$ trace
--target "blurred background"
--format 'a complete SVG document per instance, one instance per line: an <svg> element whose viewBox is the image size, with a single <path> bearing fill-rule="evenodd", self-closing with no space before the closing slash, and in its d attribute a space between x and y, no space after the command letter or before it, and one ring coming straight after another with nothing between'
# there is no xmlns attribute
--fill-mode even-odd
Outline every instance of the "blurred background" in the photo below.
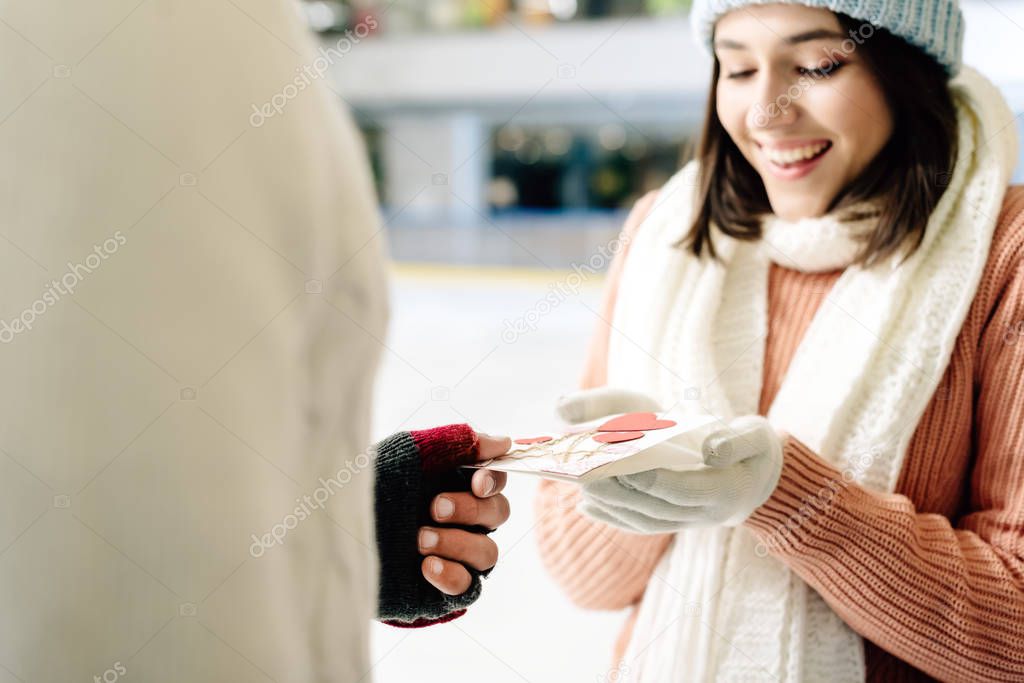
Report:
<svg viewBox="0 0 1024 683"><path fill-rule="evenodd" d="M392 284L393 321L377 392L374 435L465 420L486 432L518 436L550 421L554 399L577 384L584 346L597 317L605 250L635 199L662 184L684 162L704 110L711 61L692 41L686 17L689 0L410 0L338 2L319 0L302 5L331 67L325 76L354 114L365 135L387 226L382 235L394 260ZM514 478L509 487L514 519L495 534L503 553L481 600L464 619L418 632L375 627L373 676L382 681L611 681L610 650L624 614L584 612L569 603L543 571L532 532L535 480ZM1015 122L1024 134L1024 61L1006 58L1008 49L1024 40L1024 1L966 0L967 33L966 60L998 83L1018 116Z"/></svg>

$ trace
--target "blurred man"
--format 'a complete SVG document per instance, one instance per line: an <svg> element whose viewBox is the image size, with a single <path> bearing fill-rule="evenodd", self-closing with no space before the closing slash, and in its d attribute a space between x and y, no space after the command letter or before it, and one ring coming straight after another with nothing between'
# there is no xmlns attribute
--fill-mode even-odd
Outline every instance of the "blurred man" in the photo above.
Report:
<svg viewBox="0 0 1024 683"><path fill-rule="evenodd" d="M296 7L286 0L61 3L0 2L0 53L5 85L0 101L0 378L0 500L0 681L357 681L369 668L366 624L376 613L376 559L372 515L373 468L366 454L371 387L387 319L382 243L373 187L358 133L325 81L321 60L344 57L315 52Z"/></svg>

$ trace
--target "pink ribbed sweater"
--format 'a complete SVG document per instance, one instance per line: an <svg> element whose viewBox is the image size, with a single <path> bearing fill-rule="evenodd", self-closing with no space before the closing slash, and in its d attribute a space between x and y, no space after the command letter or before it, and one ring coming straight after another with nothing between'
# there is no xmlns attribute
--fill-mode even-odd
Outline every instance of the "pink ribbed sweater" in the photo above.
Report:
<svg viewBox="0 0 1024 683"><path fill-rule="evenodd" d="M792 436L785 443L783 472L777 489L746 523L770 544L771 552L814 588L864 640L869 681L919 681L934 678L956 681L1024 681L1024 187L1009 188L983 277L954 349L951 361L912 438L894 495L882 494L851 484L839 489L830 505L815 511L787 534L778 531L800 508L820 499L821 488L842 479L840 472ZM636 536L592 521L575 512L578 487L544 480L536 503L538 544L546 566L574 602L589 609L621 609L637 604L672 536ZM768 303L769 326L759 411L765 415L780 387L795 350L819 306L842 272L807 274L773 265L770 272ZM604 385L609 329L602 321L590 346L583 387ZM602 317L611 321L624 251L609 272ZM638 228L654 197L648 194L635 208L624 230L627 236ZM618 662L633 628L634 608L615 647Z"/></svg>

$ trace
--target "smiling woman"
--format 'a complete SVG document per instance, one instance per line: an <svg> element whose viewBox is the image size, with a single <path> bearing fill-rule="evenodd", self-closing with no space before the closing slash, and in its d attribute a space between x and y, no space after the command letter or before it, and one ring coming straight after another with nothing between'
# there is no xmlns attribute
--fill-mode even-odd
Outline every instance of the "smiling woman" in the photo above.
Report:
<svg viewBox="0 0 1024 683"><path fill-rule="evenodd" d="M963 23L956 0L909 0L905 2L696 0L692 19L702 43L714 52L713 80L700 155L637 205L624 227L626 247L612 265L599 326L591 345L579 404L618 413L652 408L716 416L726 428L704 440L702 471L657 470L586 485L580 494L545 481L538 501L540 549L549 568L572 598L584 606L611 609L636 606L615 654L622 680L664 683L688 681L1024 681L1024 435L1018 426L1024 406L1024 357L1005 337L1024 316L1024 189L1007 187L1018 147L1012 114L995 86L960 62ZM735 460L716 460L714 443L733 439ZM744 438L744 425L763 423L759 439Z"/></svg>
<svg viewBox="0 0 1024 683"><path fill-rule="evenodd" d="M771 5L752 12L732 12L722 18L715 27L715 63L704 130L699 147L701 202L692 229L684 244L699 256L706 243L714 255L709 236L712 221L726 234L745 240L761 237L761 217L770 212L789 221L836 211L856 221L866 209L880 215L872 230L858 237L862 247L856 262L870 265L901 249L907 255L920 244L926 222L947 187L956 152L957 120L946 69L928 54L885 29L823 9Z"/></svg>

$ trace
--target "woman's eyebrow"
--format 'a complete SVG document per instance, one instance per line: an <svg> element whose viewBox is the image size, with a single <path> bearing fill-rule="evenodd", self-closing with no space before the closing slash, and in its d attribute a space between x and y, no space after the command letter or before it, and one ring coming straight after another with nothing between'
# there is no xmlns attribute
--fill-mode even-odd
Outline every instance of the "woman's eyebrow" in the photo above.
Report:
<svg viewBox="0 0 1024 683"><path fill-rule="evenodd" d="M808 31L784 38L783 42L790 45L816 40L825 39L844 39L848 36L841 32L830 29L821 28Z"/></svg>
<svg viewBox="0 0 1024 683"><path fill-rule="evenodd" d="M843 39L847 38L846 34L832 29L821 28L807 31L783 38L782 42L788 45L794 45L815 40L828 39ZM744 50L748 49L746 45L738 41L727 38L715 40L714 45L714 49L739 50Z"/></svg>
<svg viewBox="0 0 1024 683"><path fill-rule="evenodd" d="M714 41L714 49L724 49L743 50L747 49L747 46L737 41L726 39L722 39Z"/></svg>

